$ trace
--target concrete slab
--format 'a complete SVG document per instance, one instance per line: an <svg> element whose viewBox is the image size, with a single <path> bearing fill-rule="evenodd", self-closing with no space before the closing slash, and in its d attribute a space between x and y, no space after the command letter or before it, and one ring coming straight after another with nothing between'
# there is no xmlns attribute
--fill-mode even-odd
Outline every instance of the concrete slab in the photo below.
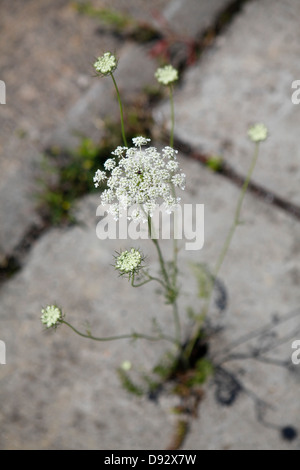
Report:
<svg viewBox="0 0 300 470"><path fill-rule="evenodd" d="M164 9L163 14L168 23L168 26L175 32L182 37L192 38L194 39L200 36L207 28L213 24L216 18L221 12L224 9L232 2L229 0L213 0L209 1L205 0L176 0L169 2L168 6Z"/></svg>

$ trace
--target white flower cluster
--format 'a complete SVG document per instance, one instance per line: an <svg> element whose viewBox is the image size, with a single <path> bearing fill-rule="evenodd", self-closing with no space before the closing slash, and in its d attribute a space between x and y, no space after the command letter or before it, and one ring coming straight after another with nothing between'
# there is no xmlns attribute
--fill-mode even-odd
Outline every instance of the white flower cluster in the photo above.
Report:
<svg viewBox="0 0 300 470"><path fill-rule="evenodd" d="M248 134L249 137L253 142L258 143L266 140L268 136L268 131L267 127L263 124L261 123L257 123L259 124L256 124L249 129Z"/></svg>
<svg viewBox="0 0 300 470"><path fill-rule="evenodd" d="M95 175L94 182L96 187L106 179L107 187L101 194L101 203L109 206L108 212L112 214L115 220L119 220L122 210L127 211L131 208L133 209L128 218L135 221L147 221L148 216L152 217L160 202L163 202L167 213L171 213L179 203L181 199L174 196L174 187L185 188L185 174L181 172L176 156L177 152L169 146L162 149L161 153L154 147L141 148L151 140L143 137L137 137L133 139L134 147L130 148L124 147L119 147L111 154L116 158L111 158L106 161L104 165L105 169L110 172L110 176L107 176L106 172L98 170Z"/></svg>
<svg viewBox="0 0 300 470"><path fill-rule="evenodd" d="M141 267L141 266L143 259L142 254L137 250L133 248L129 251L125 251L120 254L116 259L116 261L115 268L120 271L121 274L133 274L137 272Z"/></svg>
<svg viewBox="0 0 300 470"><path fill-rule="evenodd" d="M178 72L174 67L170 65L165 66L157 69L155 76L157 78L158 82L166 86L171 84L178 80Z"/></svg>
<svg viewBox="0 0 300 470"><path fill-rule="evenodd" d="M61 310L57 307L53 305L49 306L48 306L44 309L42 309L41 314L42 312L41 320L42 324L46 325L47 328L54 327L58 325L58 324L62 319L62 314Z"/></svg>
<svg viewBox="0 0 300 470"><path fill-rule="evenodd" d="M94 67L97 72L102 75L107 75L113 73L117 67L117 61L115 56L109 52L106 52L103 56L99 57L95 63L94 62Z"/></svg>

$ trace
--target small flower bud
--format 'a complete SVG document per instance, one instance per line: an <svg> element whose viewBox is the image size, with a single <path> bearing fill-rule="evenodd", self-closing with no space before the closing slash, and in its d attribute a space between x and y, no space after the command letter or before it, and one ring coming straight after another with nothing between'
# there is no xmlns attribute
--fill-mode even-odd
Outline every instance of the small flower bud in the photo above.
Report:
<svg viewBox="0 0 300 470"><path fill-rule="evenodd" d="M132 367L132 365L130 361L124 361L121 365L122 370L127 371L129 371Z"/></svg>
<svg viewBox="0 0 300 470"><path fill-rule="evenodd" d="M249 129L248 134L249 137L253 142L257 143L262 142L266 140L268 136L268 131L267 127L263 124L259 123L260 124L256 124Z"/></svg>
<svg viewBox="0 0 300 470"><path fill-rule="evenodd" d="M104 76L111 74L116 70L117 66L117 61L115 56L109 52L106 52L103 56L99 57L95 63L94 62L94 67L98 74Z"/></svg>
<svg viewBox="0 0 300 470"><path fill-rule="evenodd" d="M58 325L62 320L62 314L61 310L57 307L53 305L49 306L48 306L44 309L42 309L41 314L42 312L41 320L42 324L46 325L47 328L55 327L59 326Z"/></svg>
<svg viewBox="0 0 300 470"><path fill-rule="evenodd" d="M166 85L166 86L171 84L178 80L178 71L171 65L167 65L165 66L156 70L155 76L160 84Z"/></svg>
<svg viewBox="0 0 300 470"><path fill-rule="evenodd" d="M115 268L119 271L121 275L128 275L130 279L130 277L138 273L142 267L143 257L139 250L133 248L129 251L125 251L119 254L116 258Z"/></svg>

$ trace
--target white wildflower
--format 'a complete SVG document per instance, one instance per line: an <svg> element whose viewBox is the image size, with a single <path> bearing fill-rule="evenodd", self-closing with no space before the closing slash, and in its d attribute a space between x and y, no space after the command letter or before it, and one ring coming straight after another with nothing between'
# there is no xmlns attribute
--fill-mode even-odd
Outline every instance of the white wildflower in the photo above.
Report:
<svg viewBox="0 0 300 470"><path fill-rule="evenodd" d="M104 76L113 73L117 67L117 61L115 56L109 52L106 52L103 56L99 57L95 63L94 62L94 67L98 73Z"/></svg>
<svg viewBox="0 0 300 470"><path fill-rule="evenodd" d="M166 146L162 151L163 155L168 158L171 159L176 159L176 154L177 156L178 151L173 149L172 147Z"/></svg>
<svg viewBox="0 0 300 470"><path fill-rule="evenodd" d="M156 70L155 77L157 78L158 82L164 85L169 85L173 83L178 80L178 71L171 65L167 65L165 66Z"/></svg>
<svg viewBox="0 0 300 470"><path fill-rule="evenodd" d="M182 173L183 174L177 174L173 176L171 180L175 187L179 187L184 190L185 188L185 177L186 175Z"/></svg>
<svg viewBox="0 0 300 470"><path fill-rule="evenodd" d="M106 178L106 173L104 171L98 170L97 170L95 175L93 179L96 189Z"/></svg>
<svg viewBox="0 0 300 470"><path fill-rule="evenodd" d="M109 159L105 162L104 166L106 170L111 171L116 165L116 161L113 159Z"/></svg>
<svg viewBox="0 0 300 470"><path fill-rule="evenodd" d="M125 251L118 255L116 258L115 268L119 271L121 275L124 274L130 275L130 276L135 274L141 269L143 260L143 256L140 251L133 248L129 251Z"/></svg>
<svg viewBox="0 0 300 470"><path fill-rule="evenodd" d="M174 198L174 197L170 195L165 200L164 205L165 203L166 212L169 214L175 210L178 205L180 201L180 198Z"/></svg>
<svg viewBox="0 0 300 470"><path fill-rule="evenodd" d="M179 166L179 162L175 160L171 160L167 162L166 166L168 170L175 171L177 170Z"/></svg>
<svg viewBox="0 0 300 470"><path fill-rule="evenodd" d="M121 364L121 368L125 371L129 371L132 367L132 365L130 361L125 361Z"/></svg>
<svg viewBox="0 0 300 470"><path fill-rule="evenodd" d="M129 219L133 220L134 222L138 222L142 220L142 221L146 222L146 220L144 214L142 210L138 208L135 208L131 213Z"/></svg>
<svg viewBox="0 0 300 470"><path fill-rule="evenodd" d="M146 145L148 145L146 144L152 140L150 139L148 139L141 136L137 137L132 139L132 140L134 144L136 147L140 147Z"/></svg>
<svg viewBox="0 0 300 470"><path fill-rule="evenodd" d="M103 166L107 169L112 168L109 174L98 170L95 176L94 181L98 184L107 178L107 188L102 192L101 201L102 205L110 204L108 211L117 221L121 213L137 205L129 216L129 220L146 222L149 216L152 217L155 210L161 202L164 202L168 212L178 204L179 200L174 198L173 192L174 186L184 189L185 183L185 175L181 172L176 156L176 151L170 147L165 147L160 153L156 148L152 147L141 148L142 145L146 145L150 140L143 137L136 137L133 141L135 146L131 148L119 147L112 153L118 157L116 160L109 159Z"/></svg>
<svg viewBox="0 0 300 470"><path fill-rule="evenodd" d="M259 124L256 124L249 129L248 134L249 137L253 142L258 143L266 140L268 136L268 131L267 127L263 124L261 123L257 123Z"/></svg>
<svg viewBox="0 0 300 470"><path fill-rule="evenodd" d="M129 149L126 147L118 146L116 150L112 152L112 155L118 156L118 157L122 156L125 151Z"/></svg>
<svg viewBox="0 0 300 470"><path fill-rule="evenodd" d="M62 318L62 314L61 310L57 307L53 305L49 306L48 306L44 309L42 309L41 314L42 312L41 320L42 324L46 325L47 328L54 327L55 327L61 322Z"/></svg>
<svg viewBox="0 0 300 470"><path fill-rule="evenodd" d="M108 211L113 217L115 221L119 220L120 213L120 209L118 204L111 204Z"/></svg>

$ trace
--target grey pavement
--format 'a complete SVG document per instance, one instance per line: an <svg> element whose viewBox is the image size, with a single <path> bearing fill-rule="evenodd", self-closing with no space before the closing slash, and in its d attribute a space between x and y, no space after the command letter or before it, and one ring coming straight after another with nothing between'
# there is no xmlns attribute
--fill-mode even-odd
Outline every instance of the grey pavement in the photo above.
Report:
<svg viewBox="0 0 300 470"><path fill-rule="evenodd" d="M119 279L111 266L114 250L130 246L130 241L97 240L96 235L98 196L87 196L78 202L75 212L82 225L66 229L51 229L34 244L22 270L0 289L1 338L7 345L7 366L0 365L1 390L0 449L165 449L169 444L176 419L170 408L178 402L165 391L157 403L130 395L121 387L115 371L125 359L131 361L136 371L143 373L157 362L166 348L165 344L140 341L133 344L127 341L96 343L79 337L65 327L55 332L44 332L39 321L40 309L48 303L61 305L70 323L83 330L89 326L96 335L112 335L132 331L148 331L155 316L164 329L170 330L170 311L150 284L134 290L125 279ZM188 70L176 90L176 136L207 153L224 155L242 173L250 163L252 148L245 135L248 124L263 119L271 130L270 140L264 144L254 179L294 202L298 202L296 190L299 165L297 150L297 108L290 103L289 80L300 78L296 64L298 54L295 25L298 9L297 1L287 0L285 9L280 1L250 1L226 31L192 69ZM242 215L243 225L239 226L219 276L228 294L228 308L221 314L212 309L210 320L225 327L211 342L211 355L221 354L232 341L266 325L276 316L282 316L299 309L300 297L299 289L300 269L299 222L253 195L247 194ZM223 407L215 400L215 387L211 381L205 387L205 397L200 406L198 419L193 420L183 449L270 449L299 449L299 437L291 443L280 438L279 428L291 425L299 430L299 368L289 369L252 360L233 361L226 366L243 381L245 389L231 407ZM44 142L75 146L74 132L82 122L84 131L93 138L102 129L96 126L106 113L111 113L113 99L106 81L94 82L88 77L84 95L77 90L60 111L60 125L54 114L52 123L35 121L33 127L42 133L37 144L33 138L25 143L27 159L22 154L22 141L15 143L16 158L2 160L1 184L5 210L16 216L23 206L22 186L9 206L7 199L17 183L18 169L25 168L27 189L33 183L29 176L31 160L36 160ZM182 203L205 204L205 246L200 252L180 250L182 296L180 314L185 329L189 328L184 308L200 303L195 295L196 283L187 264L194 260L214 266L233 217L239 191L230 181L205 169L186 155L180 155L181 166L188 177ZM139 47L126 43L121 47L119 72L124 74L123 89L135 93L152 79L155 65ZM161 2L160 7L176 25L182 11L182 25L196 20L197 2L175 1ZM8 252L26 231L26 221L18 217L7 223L1 212L1 236ZM297 338L300 321L297 317L280 329L280 336L288 334L290 339L275 350L271 357L290 361L292 340ZM227 2L203 2L198 3L206 22L191 26L194 35L199 34ZM81 49L82 57L89 57L94 39L90 32L90 19L80 19L82 37L89 36L86 46ZM168 105L162 104L153 112L158 125L168 125ZM139 241L154 270L158 267L150 242ZM274 75L283 79L276 81L274 95L262 91L260 77L271 83ZM271 404L265 410L265 427L257 418L259 399ZM37 218L28 194L27 218ZM61 3L64 14L73 18L66 1ZM141 13L140 2L131 1L128 8L137 9ZM290 34L291 47L287 48L284 34ZM272 152L276 150L276 167L272 166ZM162 241L163 249L169 250L169 241ZM10 3L6 2L7 14L12 14ZM96 105L97 95L105 107ZM289 151L287 158L281 156L287 147ZM125 1L117 5L124 12ZM13 108L5 108L5 113L14 112ZM18 235L14 231L18 219Z"/></svg>

